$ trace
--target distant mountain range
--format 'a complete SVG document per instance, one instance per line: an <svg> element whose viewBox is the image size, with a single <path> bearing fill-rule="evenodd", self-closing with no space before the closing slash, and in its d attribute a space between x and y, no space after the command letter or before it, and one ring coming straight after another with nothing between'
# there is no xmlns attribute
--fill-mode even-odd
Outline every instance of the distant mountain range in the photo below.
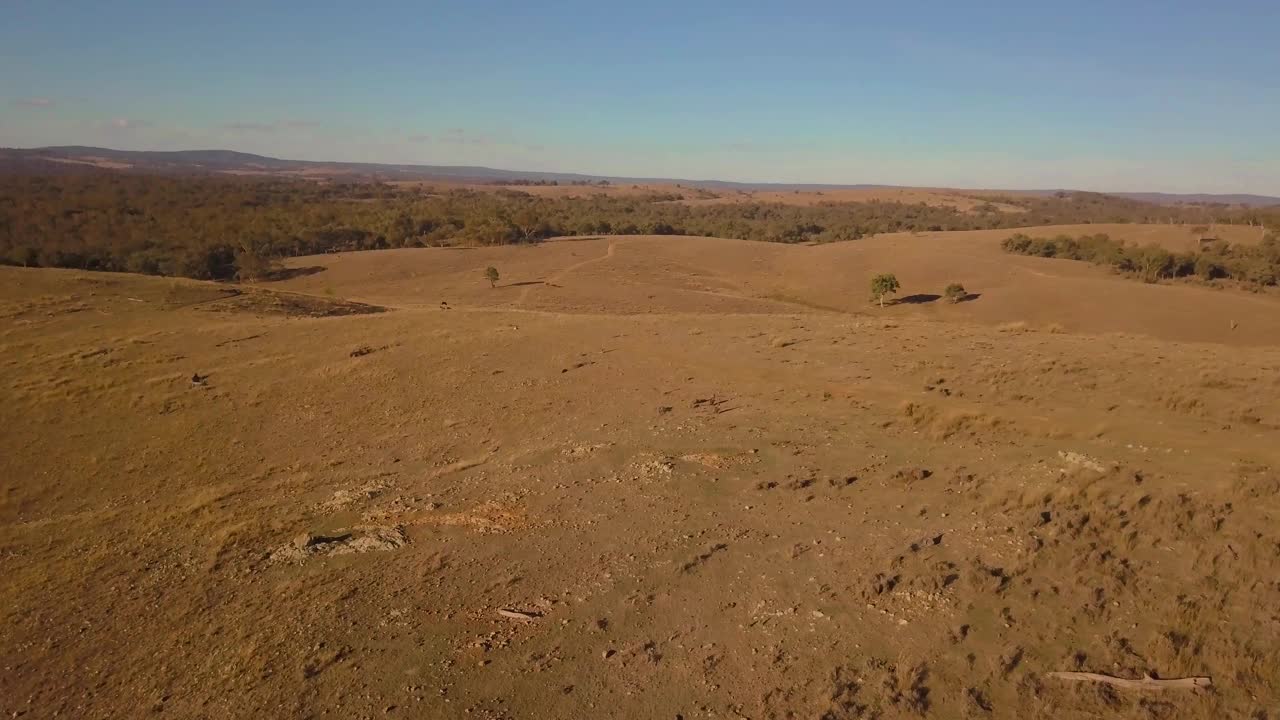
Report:
<svg viewBox="0 0 1280 720"><path fill-rule="evenodd" d="M344 179L360 181L386 181L399 180L474 183L537 181L568 183L675 184L726 190L821 190L887 188L896 186L871 184L826 184L748 183L728 181L646 177L626 177L533 171L517 171L475 166L361 163L289 160L227 150L131 151L79 146L58 146L26 149L0 147L0 174L63 174L112 171L178 175L257 175L319 179ZM1258 206L1280 205L1280 197L1246 194L1183 194L1117 192L1107 194L1159 204L1220 204ZM1051 194L1062 190L1008 191L1023 194ZM971 190L970 192L999 193L999 190Z"/></svg>
<svg viewBox="0 0 1280 720"><path fill-rule="evenodd" d="M1186 204L1202 205L1207 204L1218 204L1241 205L1256 207L1266 207L1280 204L1280 197L1267 196L1250 194L1181 194L1159 193L1132 193L1121 192L1108 194L1163 205Z"/></svg>

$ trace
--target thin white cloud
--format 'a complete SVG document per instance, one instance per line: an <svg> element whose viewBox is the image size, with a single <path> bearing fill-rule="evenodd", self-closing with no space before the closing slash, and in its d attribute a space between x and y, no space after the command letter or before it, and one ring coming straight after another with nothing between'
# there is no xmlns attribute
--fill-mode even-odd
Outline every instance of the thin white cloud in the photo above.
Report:
<svg viewBox="0 0 1280 720"><path fill-rule="evenodd" d="M221 125L222 129L238 132L273 132L276 128L275 124L251 122L232 122Z"/></svg>
<svg viewBox="0 0 1280 720"><path fill-rule="evenodd" d="M445 131L445 135L439 139L444 143L458 145L491 145L495 142L492 138L481 135L474 135L462 128L450 128Z"/></svg>
<svg viewBox="0 0 1280 720"><path fill-rule="evenodd" d="M27 98L20 98L13 100L13 105L20 107L36 109L41 109L50 108L56 105L56 102L52 99L44 97L31 97Z"/></svg>
<svg viewBox="0 0 1280 720"><path fill-rule="evenodd" d="M248 132L273 133L282 130L299 130L314 129L320 127L320 122L308 120L289 120L277 122L243 121L228 122L218 127L222 129L234 132Z"/></svg>
<svg viewBox="0 0 1280 720"><path fill-rule="evenodd" d="M119 117L110 120L107 124L107 128L118 130L131 130L151 127L153 124L147 121L134 118Z"/></svg>
<svg viewBox="0 0 1280 720"><path fill-rule="evenodd" d="M737 140L724 143L711 148L738 153L792 152L820 149L815 147L813 143L799 142L778 143L774 142L764 142L749 140Z"/></svg>

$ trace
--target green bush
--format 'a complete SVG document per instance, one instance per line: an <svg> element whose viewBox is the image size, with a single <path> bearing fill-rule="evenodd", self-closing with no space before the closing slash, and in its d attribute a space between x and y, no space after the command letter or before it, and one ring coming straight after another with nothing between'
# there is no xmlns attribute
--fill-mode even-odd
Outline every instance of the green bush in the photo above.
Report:
<svg viewBox="0 0 1280 720"><path fill-rule="evenodd" d="M871 279L871 299L878 302L883 308L884 302L884 296L897 293L900 288L900 284L895 275L891 274L880 274Z"/></svg>

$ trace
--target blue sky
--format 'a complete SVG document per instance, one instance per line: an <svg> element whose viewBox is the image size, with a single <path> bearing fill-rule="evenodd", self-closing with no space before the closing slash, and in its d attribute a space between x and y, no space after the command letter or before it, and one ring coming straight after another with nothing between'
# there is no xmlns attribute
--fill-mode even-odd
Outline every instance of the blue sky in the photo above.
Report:
<svg viewBox="0 0 1280 720"><path fill-rule="evenodd" d="M1274 0L1006 2L731 2L400 2L63 2L8 0L0 10L0 146L83 144L129 149L226 148L299 159L460 164L605 174L764 181L874 183L975 187L1280 193L1280 3Z"/></svg>

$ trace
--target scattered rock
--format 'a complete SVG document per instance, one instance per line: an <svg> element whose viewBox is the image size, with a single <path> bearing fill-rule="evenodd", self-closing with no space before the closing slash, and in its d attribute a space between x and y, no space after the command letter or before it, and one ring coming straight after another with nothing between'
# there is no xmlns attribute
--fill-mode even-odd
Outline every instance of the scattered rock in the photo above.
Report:
<svg viewBox="0 0 1280 720"><path fill-rule="evenodd" d="M933 475L932 471L921 467L909 467L900 469L894 473L891 479L895 481L911 482L924 480Z"/></svg>
<svg viewBox="0 0 1280 720"><path fill-rule="evenodd" d="M345 508L358 502L374 498L386 491L386 486L379 483L371 483L356 489L340 489L334 492L332 497L319 505L318 509L328 512L334 512Z"/></svg>
<svg viewBox="0 0 1280 720"><path fill-rule="evenodd" d="M570 458L576 459L585 457L594 453L598 450L608 447L613 443L597 443L599 444L582 445L578 445L561 450L563 455Z"/></svg>
<svg viewBox="0 0 1280 720"><path fill-rule="evenodd" d="M1058 454L1060 458L1068 464L1077 466L1101 473L1107 471L1107 467L1097 459L1084 454L1071 451L1059 451Z"/></svg>
<svg viewBox="0 0 1280 720"><path fill-rule="evenodd" d="M668 476L672 474L675 468L674 458L664 456L650 461L637 463L633 466L641 478L646 479L650 479L657 476Z"/></svg>
<svg viewBox="0 0 1280 720"><path fill-rule="evenodd" d="M397 549L407 544L407 537L401 527L388 527L363 526L326 535L308 532L297 535L288 543L274 550L269 556L269 560L274 563L287 562L301 562L311 557L339 555Z"/></svg>
<svg viewBox="0 0 1280 720"><path fill-rule="evenodd" d="M733 465L735 462L734 458L728 457L715 453L703 452L705 453L692 453L681 456L681 460L688 462L696 463L712 469L722 469Z"/></svg>

